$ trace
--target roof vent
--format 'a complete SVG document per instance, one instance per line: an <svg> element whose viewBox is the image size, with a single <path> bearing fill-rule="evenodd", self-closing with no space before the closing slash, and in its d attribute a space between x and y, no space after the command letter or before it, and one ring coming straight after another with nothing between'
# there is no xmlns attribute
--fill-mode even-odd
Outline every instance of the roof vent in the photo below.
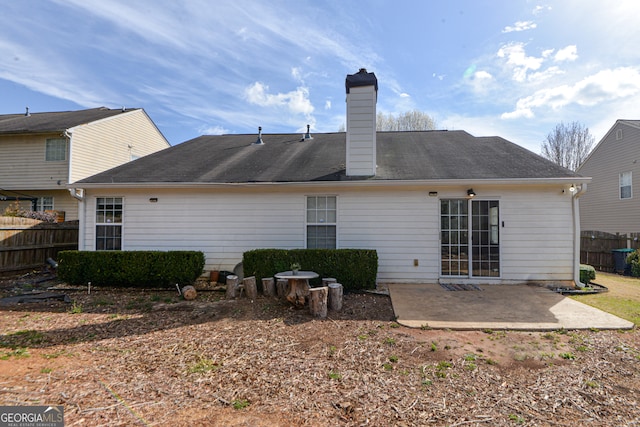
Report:
<svg viewBox="0 0 640 427"><path fill-rule="evenodd" d="M258 129L259 133L258 134L258 139L253 143L256 145L264 145L264 142L262 138L262 127L259 127Z"/></svg>
<svg viewBox="0 0 640 427"><path fill-rule="evenodd" d="M26 107L25 117L26 115L27 117L31 116L30 112L29 111L29 107Z"/></svg>
<svg viewBox="0 0 640 427"><path fill-rule="evenodd" d="M311 125L307 124L307 131L303 138L303 142L304 141L308 140L313 139L313 138L310 133L310 126Z"/></svg>

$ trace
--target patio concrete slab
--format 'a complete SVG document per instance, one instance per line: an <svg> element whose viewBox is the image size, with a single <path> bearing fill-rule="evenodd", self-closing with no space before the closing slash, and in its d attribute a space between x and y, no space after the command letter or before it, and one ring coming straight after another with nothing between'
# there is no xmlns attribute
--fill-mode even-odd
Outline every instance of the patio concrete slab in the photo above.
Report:
<svg viewBox="0 0 640 427"><path fill-rule="evenodd" d="M633 323L566 297L544 287L529 285L477 285L478 290L466 290L450 291L437 284L390 284L388 287L393 307L398 323L410 327L426 327L438 329L472 330L493 329L540 331L563 329L633 329Z"/></svg>

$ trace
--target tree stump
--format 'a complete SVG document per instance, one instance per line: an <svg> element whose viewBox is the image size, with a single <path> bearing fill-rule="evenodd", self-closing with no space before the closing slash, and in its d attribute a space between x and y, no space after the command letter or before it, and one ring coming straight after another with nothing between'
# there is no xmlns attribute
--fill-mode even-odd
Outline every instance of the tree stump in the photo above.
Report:
<svg viewBox="0 0 640 427"><path fill-rule="evenodd" d="M185 286L182 290L182 294L184 299L187 300L192 300L196 299L197 294L196 289L192 286Z"/></svg>
<svg viewBox="0 0 640 427"><path fill-rule="evenodd" d="M270 278L262 278L263 295L267 296L272 297L276 295L275 285L275 281L273 277L268 277Z"/></svg>
<svg viewBox="0 0 640 427"><path fill-rule="evenodd" d="M286 299L293 304L298 308L305 306L306 298L309 294L310 289L308 279L288 279L288 291L286 295Z"/></svg>
<svg viewBox="0 0 640 427"><path fill-rule="evenodd" d="M323 286L327 286L331 283L337 283L337 279L333 278L323 278L322 280L322 284Z"/></svg>
<svg viewBox="0 0 640 427"><path fill-rule="evenodd" d="M328 287L319 287L310 289L309 306L310 312L314 317L323 318L327 318L327 305Z"/></svg>
<svg viewBox="0 0 640 427"><path fill-rule="evenodd" d="M333 311L340 311L342 307L343 303L343 288L342 284L336 283L330 283L328 286L328 307Z"/></svg>
<svg viewBox="0 0 640 427"><path fill-rule="evenodd" d="M257 289L256 280L255 276L251 276L243 279L243 283L245 292L246 292L247 296L250 300L255 300L257 297Z"/></svg>
<svg viewBox="0 0 640 427"><path fill-rule="evenodd" d="M284 299L287 292L288 283L287 279L278 279L276 284L277 294L278 298L280 298Z"/></svg>
<svg viewBox="0 0 640 427"><path fill-rule="evenodd" d="M232 275L228 275L226 278L226 298L229 299L233 299L237 298L238 290L238 283L239 281L238 276Z"/></svg>

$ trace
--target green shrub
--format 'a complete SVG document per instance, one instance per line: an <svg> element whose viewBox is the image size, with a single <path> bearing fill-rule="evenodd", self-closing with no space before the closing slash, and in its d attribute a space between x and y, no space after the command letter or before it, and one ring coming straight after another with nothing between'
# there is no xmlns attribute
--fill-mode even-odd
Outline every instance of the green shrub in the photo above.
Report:
<svg viewBox="0 0 640 427"><path fill-rule="evenodd" d="M596 276L596 272L594 268L593 267L589 265L581 264L580 267L580 282L586 285L587 285L593 280L595 280Z"/></svg>
<svg viewBox="0 0 640 427"><path fill-rule="evenodd" d="M631 265L631 276L636 277L640 277L640 254L639 250L636 250L628 255L626 259L626 263Z"/></svg>
<svg viewBox="0 0 640 427"><path fill-rule="evenodd" d="M378 265L378 259L376 250L358 249L256 249L243 253L243 268L245 276L255 276L257 281L267 277L273 277L276 273L291 270L290 266L295 263L299 263L303 271L313 271L319 274L319 278L310 281L311 286L317 286L321 284L321 277L335 277L343 286L345 290L370 289L375 289Z"/></svg>
<svg viewBox="0 0 640 427"><path fill-rule="evenodd" d="M89 281L94 286L153 287L165 287L192 283L202 274L205 262L204 253L196 251L170 251L166 252L156 251L63 251L58 254L59 261L58 274L59 278L72 285L86 285Z"/></svg>

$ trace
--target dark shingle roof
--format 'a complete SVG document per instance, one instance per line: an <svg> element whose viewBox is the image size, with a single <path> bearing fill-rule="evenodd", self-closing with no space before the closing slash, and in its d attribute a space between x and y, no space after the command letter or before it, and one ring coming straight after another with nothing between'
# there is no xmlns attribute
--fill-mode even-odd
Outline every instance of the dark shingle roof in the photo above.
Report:
<svg viewBox="0 0 640 427"><path fill-rule="evenodd" d="M15 134L30 133L59 132L73 127L120 114L124 111L121 109L111 109L104 107L75 111L31 113L29 115L21 114L14 114L0 115L0 134ZM136 110L137 109L124 109L125 112Z"/></svg>
<svg viewBox="0 0 640 427"><path fill-rule="evenodd" d="M346 137L345 133L314 134L312 140L301 140L300 135L284 134L263 134L264 145L255 145L256 135L236 135L202 136L85 179L79 183L229 183L335 181L353 179L345 176ZM500 137L475 137L463 131L418 131L414 132L377 132L377 173L375 177L355 179L382 180L443 180L466 179L525 179L578 177L579 175Z"/></svg>

